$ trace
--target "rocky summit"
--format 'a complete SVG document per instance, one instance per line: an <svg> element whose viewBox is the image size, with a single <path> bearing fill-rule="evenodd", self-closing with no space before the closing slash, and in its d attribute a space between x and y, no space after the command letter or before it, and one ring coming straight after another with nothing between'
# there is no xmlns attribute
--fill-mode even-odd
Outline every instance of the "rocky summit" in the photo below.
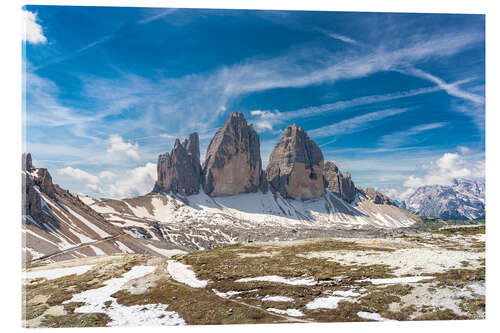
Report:
<svg viewBox="0 0 500 333"><path fill-rule="evenodd" d="M311 140L303 129L294 124L286 128L283 136L271 153L266 173L268 181L272 190L280 193L283 197L301 200L306 200L318 198L325 194L325 190L323 172L324 157L320 149L315 142Z"/></svg>
<svg viewBox="0 0 500 333"><path fill-rule="evenodd" d="M267 185L263 182L262 171L262 163L260 153L260 140L252 125L248 125L242 113L238 112L233 112L212 139L207 149L205 161L202 168L202 183L205 193L213 197L234 195L244 193L256 192L260 189L265 189Z"/></svg>
<svg viewBox="0 0 500 333"><path fill-rule="evenodd" d="M154 193L167 192L178 193L182 195L190 195L198 193L201 185L201 169L200 160L199 139L198 134L195 132L189 135L189 138L182 143L177 139L171 152L159 155L157 166L157 181L153 190Z"/></svg>
<svg viewBox="0 0 500 333"><path fill-rule="evenodd" d="M358 193L359 192L363 195L364 195L370 200L376 204L383 205L391 205L395 206L395 203L387 196L377 191L374 188L370 187L365 188L367 189L361 190L363 189L358 189Z"/></svg>
<svg viewBox="0 0 500 333"><path fill-rule="evenodd" d="M353 181L351 180L351 176L349 172L346 173L344 177L338 168L332 161L327 161L324 165L324 169L325 185L330 191L340 197L347 202L351 203L355 200L356 194L356 189Z"/></svg>

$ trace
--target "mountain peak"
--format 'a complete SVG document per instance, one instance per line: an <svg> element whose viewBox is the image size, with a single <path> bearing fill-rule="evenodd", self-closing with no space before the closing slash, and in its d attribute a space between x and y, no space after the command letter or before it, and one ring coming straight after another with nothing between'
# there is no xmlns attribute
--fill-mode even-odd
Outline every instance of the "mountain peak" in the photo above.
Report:
<svg viewBox="0 0 500 333"><path fill-rule="evenodd" d="M259 189L264 187L262 180L262 165L260 153L260 142L259 137L251 125L247 124L246 120L241 112L233 112L213 137L207 149L205 160L202 169L202 180L204 192L212 196L222 196L233 195L242 193L255 192Z"/></svg>
<svg viewBox="0 0 500 333"><path fill-rule="evenodd" d="M198 134L194 132L181 144L180 140L176 139L173 148L170 153L161 154L158 158L157 169L157 181L152 192L171 192L178 193L182 195L198 194L201 182L201 172L199 148L199 141Z"/></svg>
<svg viewBox="0 0 500 333"><path fill-rule="evenodd" d="M324 174L326 186L330 191L340 197L347 202L352 203L355 199L356 193L356 189L349 172L346 172L345 176L341 173L338 167L331 161L324 162Z"/></svg>
<svg viewBox="0 0 500 333"><path fill-rule="evenodd" d="M271 154L266 172L268 182L273 190L278 192L285 197L303 200L318 198L324 195L325 191L323 173L323 165L324 157L319 147L308 136L306 132L295 124L292 124L285 129L283 136L273 150Z"/></svg>

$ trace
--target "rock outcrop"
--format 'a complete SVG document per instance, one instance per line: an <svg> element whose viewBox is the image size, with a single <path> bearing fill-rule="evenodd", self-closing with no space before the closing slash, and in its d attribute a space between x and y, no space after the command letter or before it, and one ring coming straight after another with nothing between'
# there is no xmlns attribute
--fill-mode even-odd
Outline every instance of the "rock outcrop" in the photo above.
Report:
<svg viewBox="0 0 500 333"><path fill-rule="evenodd" d="M387 196L377 191L374 188L370 187L365 188L367 189L356 188L359 192L366 196L368 199L376 204L383 205L389 205L396 206L392 199L391 199Z"/></svg>
<svg viewBox="0 0 500 333"><path fill-rule="evenodd" d="M349 172L346 172L345 176L341 173L337 166L331 161L327 161L324 165L324 169L325 185L328 189L330 191L340 197L347 202L352 203L355 199L356 193L356 189Z"/></svg>
<svg viewBox="0 0 500 333"><path fill-rule="evenodd" d="M51 198L55 199L57 190L55 185L53 184L51 175L46 168L35 168L32 163L32 158L30 153L22 155L23 185L23 196L24 208L23 215L29 215L33 217L37 217L41 215L42 211L42 204L40 196L41 191Z"/></svg>
<svg viewBox="0 0 500 333"><path fill-rule="evenodd" d="M252 125L248 125L242 113L238 112L234 112L227 119L223 126L218 130L208 146L206 156L202 168L202 183L205 193L213 197L234 195L242 193L257 192L259 189L266 190L266 184L262 182L262 165L260 153L260 140Z"/></svg>
<svg viewBox="0 0 500 333"><path fill-rule="evenodd" d="M159 155L157 166L157 179L153 193L168 192L178 193L185 196L199 193L201 182L201 170L200 159L199 138L196 132L189 135L189 138L182 143L177 138L171 152Z"/></svg>
<svg viewBox="0 0 500 333"><path fill-rule="evenodd" d="M50 174L46 168L35 168L32 163L32 158L30 153L26 154L23 154L22 161L23 159L23 164L22 168L25 173L26 177L26 185L37 186L38 189L46 194L51 198L55 198L56 188L53 183L52 178Z"/></svg>
<svg viewBox="0 0 500 333"><path fill-rule="evenodd" d="M325 193L325 186L323 174L324 165L324 157L319 147L311 140L303 129L294 124L287 127L284 132L284 135L279 142L274 148L270 156L269 163L266 172L266 177L272 190L280 193L283 197L301 200L307 200L322 197Z"/></svg>

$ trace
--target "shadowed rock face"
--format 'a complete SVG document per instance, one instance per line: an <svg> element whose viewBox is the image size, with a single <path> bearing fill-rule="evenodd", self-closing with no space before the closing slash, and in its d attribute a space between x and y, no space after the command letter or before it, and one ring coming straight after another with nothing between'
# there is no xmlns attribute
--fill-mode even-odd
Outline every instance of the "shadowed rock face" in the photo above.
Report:
<svg viewBox="0 0 500 333"><path fill-rule="evenodd" d="M23 180L24 198L23 197L24 205L24 215L29 215L33 217L37 217L41 215L41 201L39 192L43 192L51 198L55 198L57 190L54 184L53 184L51 176L47 169L43 168L35 168L32 163L32 158L30 153L22 155L22 169L24 172Z"/></svg>
<svg viewBox="0 0 500 333"><path fill-rule="evenodd" d="M189 138L182 143L177 139L171 152L159 155L157 166L157 181L153 190L154 193L165 192L169 192L178 193L182 195L190 195L199 193L201 181L201 170L200 161L199 140L197 132L190 134Z"/></svg>
<svg viewBox="0 0 500 333"><path fill-rule="evenodd" d="M319 147L311 140L303 129L294 124L287 127L284 132L284 135L274 149L270 156L269 163L266 172L266 177L272 190L280 193L283 197L304 200L319 198L325 194L325 189L323 173L323 155Z"/></svg>
<svg viewBox="0 0 500 333"><path fill-rule="evenodd" d="M333 193L340 197L344 200L350 203L354 201L356 193L356 189L349 172L346 172L345 176L341 173L337 166L331 161L327 161L324 165L325 186Z"/></svg>
<svg viewBox="0 0 500 333"><path fill-rule="evenodd" d="M368 187L364 190L360 189L362 188L357 188L357 190L367 197L370 200L376 204L385 205L389 205L396 206L394 202L387 196L377 191L373 188L372 187Z"/></svg>
<svg viewBox="0 0 500 333"><path fill-rule="evenodd" d="M258 189L265 191L267 185L262 181L262 164L260 154L260 140L252 125L248 125L242 113L234 112L228 118L212 139L207 149L206 157L202 167L202 181L204 192L213 197L234 195L242 193L257 192Z"/></svg>

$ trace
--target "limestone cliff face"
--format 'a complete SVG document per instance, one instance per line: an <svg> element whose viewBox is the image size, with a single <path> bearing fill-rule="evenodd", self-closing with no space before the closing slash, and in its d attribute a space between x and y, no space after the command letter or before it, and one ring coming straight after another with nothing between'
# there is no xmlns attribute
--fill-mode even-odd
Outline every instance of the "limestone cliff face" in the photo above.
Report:
<svg viewBox="0 0 500 333"><path fill-rule="evenodd" d="M349 172L346 172L345 176L341 173L337 166L331 161L327 161L324 165L325 186L333 193L340 197L344 200L350 203L354 201L356 193L356 189Z"/></svg>
<svg viewBox="0 0 500 333"><path fill-rule="evenodd" d="M207 149L205 160L202 167L202 181L204 192L213 197L234 195L244 193L255 192L260 189L265 191L266 185L262 180L262 164L260 154L260 140L252 125L248 125L242 113L238 112L233 112L212 139Z"/></svg>
<svg viewBox="0 0 500 333"><path fill-rule="evenodd" d="M301 200L307 200L322 197L325 193L325 188L323 172L324 165L324 160L323 155L319 147L311 140L303 129L294 124L287 127L282 138L274 148L271 154L266 172L266 177L270 187L274 191L279 192L283 197Z"/></svg>
<svg viewBox="0 0 500 333"><path fill-rule="evenodd" d="M199 140L197 132L190 134L189 138L182 143L177 139L171 152L159 155L157 166L157 181L152 192L169 192L178 193L182 195L190 195L199 193L201 181L201 174Z"/></svg>

